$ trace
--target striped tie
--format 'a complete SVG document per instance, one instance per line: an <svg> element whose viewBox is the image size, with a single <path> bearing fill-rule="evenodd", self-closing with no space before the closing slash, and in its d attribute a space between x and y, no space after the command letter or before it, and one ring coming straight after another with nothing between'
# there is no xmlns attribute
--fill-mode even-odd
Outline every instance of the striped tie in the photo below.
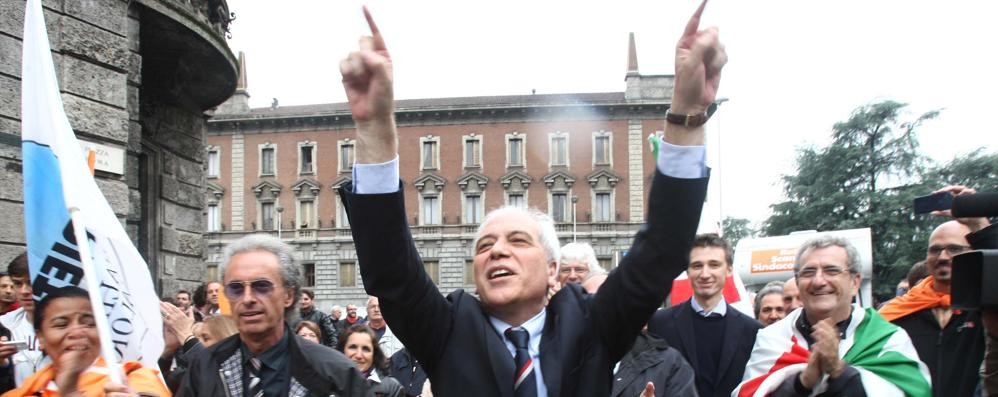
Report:
<svg viewBox="0 0 998 397"><path fill-rule="evenodd" d="M260 360L255 357L251 357L249 361L250 364L249 369L249 384L247 396L256 397L261 397L264 395L262 382L259 376L262 364Z"/></svg>
<svg viewBox="0 0 998 397"><path fill-rule="evenodd" d="M537 397L537 390L536 377L531 356L528 349L529 334L526 330L510 328L503 333L511 341L515 348L515 358L514 356L516 370L515 374L514 393L514 397Z"/></svg>

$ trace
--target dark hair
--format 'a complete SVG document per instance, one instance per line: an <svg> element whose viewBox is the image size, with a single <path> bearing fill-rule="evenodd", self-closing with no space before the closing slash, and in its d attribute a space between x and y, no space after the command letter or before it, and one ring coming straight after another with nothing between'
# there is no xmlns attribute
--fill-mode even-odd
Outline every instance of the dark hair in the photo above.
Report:
<svg viewBox="0 0 998 397"><path fill-rule="evenodd" d="M906 278L909 284L909 289L913 287L920 282L929 275L925 260L915 263L909 270L907 274Z"/></svg>
<svg viewBox="0 0 998 397"><path fill-rule="evenodd" d="M191 293L189 291L182 289L175 292L174 297L175 297L180 294L187 294L189 299L191 297Z"/></svg>
<svg viewBox="0 0 998 397"><path fill-rule="evenodd" d="M721 249L724 251L726 264L730 267L733 263L733 252L730 243L719 235L712 233L708 233L706 234L700 234L696 236L692 248L708 248L712 247Z"/></svg>
<svg viewBox="0 0 998 397"><path fill-rule="evenodd" d="M300 293L306 295L311 299L309 300L314 300L315 296L314 292L312 290L308 289L301 289Z"/></svg>
<svg viewBox="0 0 998 397"><path fill-rule="evenodd" d="M195 290L191 298L194 306L198 308L203 307L206 303L206 284L200 284Z"/></svg>
<svg viewBox="0 0 998 397"><path fill-rule="evenodd" d="M377 336L371 328L363 324L355 324L339 334L337 348L340 352L345 354L345 347L350 335L357 333L364 333L370 336L373 348L373 367L379 371L386 372L388 368L388 364L387 359L384 353L380 348Z"/></svg>
<svg viewBox="0 0 998 397"><path fill-rule="evenodd" d="M296 336L301 328L307 328L314 332L321 344L323 340L323 334L319 326L314 322L306 320L302 320L304 321L299 322L295 329Z"/></svg>
<svg viewBox="0 0 998 397"><path fill-rule="evenodd" d="M29 273L29 265L26 251L19 255L9 262L7 269L7 273L12 277L28 277Z"/></svg>
<svg viewBox="0 0 998 397"><path fill-rule="evenodd" d="M79 287L73 286L66 286L54 290L50 290L40 301L36 306L34 312L34 319L33 324L36 334L40 333L47 307L55 300L61 298L81 298L90 301L89 295L87 291Z"/></svg>

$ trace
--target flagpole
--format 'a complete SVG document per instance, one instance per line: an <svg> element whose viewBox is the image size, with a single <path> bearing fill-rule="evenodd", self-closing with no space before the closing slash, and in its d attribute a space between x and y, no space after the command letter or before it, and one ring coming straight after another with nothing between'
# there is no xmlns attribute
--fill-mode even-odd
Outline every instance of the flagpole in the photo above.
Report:
<svg viewBox="0 0 998 397"><path fill-rule="evenodd" d="M68 208L72 222L81 262L94 315L99 337L102 355L108 367L111 381L120 384L125 384L123 378L117 356L114 350L111 338L111 332L107 314L104 309L103 299L100 292L101 291L99 277L93 264L89 241L86 236L85 226L80 209L74 206Z"/></svg>

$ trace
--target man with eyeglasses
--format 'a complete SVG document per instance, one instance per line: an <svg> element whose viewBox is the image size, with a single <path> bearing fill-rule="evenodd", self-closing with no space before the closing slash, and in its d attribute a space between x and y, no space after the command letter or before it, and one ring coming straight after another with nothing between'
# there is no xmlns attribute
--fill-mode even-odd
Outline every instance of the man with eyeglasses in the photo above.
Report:
<svg viewBox="0 0 998 397"><path fill-rule="evenodd" d="M743 396L775 395L780 396L828 395L835 396L925 396L931 391L929 373L904 330L890 323L872 309L864 309L852 303L860 288L859 253L846 239L830 236L822 236L806 242L797 252L794 271L803 307L788 314L783 319L759 331L742 382L732 395Z"/></svg>
<svg viewBox="0 0 998 397"><path fill-rule="evenodd" d="M590 244L585 243L571 242L560 248L560 255L558 281L561 286L570 283L580 284L590 277L604 273L604 268L600 267L594 251Z"/></svg>
<svg viewBox="0 0 998 397"><path fill-rule="evenodd" d="M293 249L276 238L268 235L257 234L244 237L229 244L226 248L219 270L223 275L223 292L228 299L239 333L220 341L192 360L178 395L184 396L361 396L367 394L367 384L351 361L335 350L320 344L307 343L297 337L288 324L295 314L301 283L299 271L294 261Z"/></svg>
<svg viewBox="0 0 998 397"><path fill-rule="evenodd" d="M950 307L950 294L953 257L972 248L966 236L989 225L985 218L970 218L948 221L935 228L929 238L925 262L929 276L910 288L906 294L891 301L880 308L880 313L890 321L905 329L910 336L922 360L928 365L933 381L933 395L938 396L966 396L974 394L980 381L978 371L985 353L985 333L980 312L975 310L955 310Z"/></svg>

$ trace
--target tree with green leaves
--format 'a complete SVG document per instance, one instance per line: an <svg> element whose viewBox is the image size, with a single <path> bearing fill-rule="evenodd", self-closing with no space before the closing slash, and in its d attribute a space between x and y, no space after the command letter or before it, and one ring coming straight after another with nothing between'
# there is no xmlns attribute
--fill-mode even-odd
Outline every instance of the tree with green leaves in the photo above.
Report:
<svg viewBox="0 0 998 397"><path fill-rule="evenodd" d="M723 237L730 243L732 247L736 247L738 242L742 239L747 237L751 237L755 234L755 230L750 227L748 219L741 218L725 217L722 221L722 229Z"/></svg>
<svg viewBox="0 0 998 397"><path fill-rule="evenodd" d="M873 241L874 275L874 293L886 297L893 289L892 283L916 261L924 257L924 242L933 220L911 214L912 198L938 188L924 186L920 176L926 169L927 160L918 152L917 130L924 122L939 116L939 111L931 111L910 119L904 111L906 104L893 101L884 101L856 108L848 120L833 125L832 143L826 148L809 147L799 150L797 157L797 174L783 176L785 201L772 205L773 213L763 226L762 233L769 236L789 234L794 231L811 229L822 231L870 227Z"/></svg>

